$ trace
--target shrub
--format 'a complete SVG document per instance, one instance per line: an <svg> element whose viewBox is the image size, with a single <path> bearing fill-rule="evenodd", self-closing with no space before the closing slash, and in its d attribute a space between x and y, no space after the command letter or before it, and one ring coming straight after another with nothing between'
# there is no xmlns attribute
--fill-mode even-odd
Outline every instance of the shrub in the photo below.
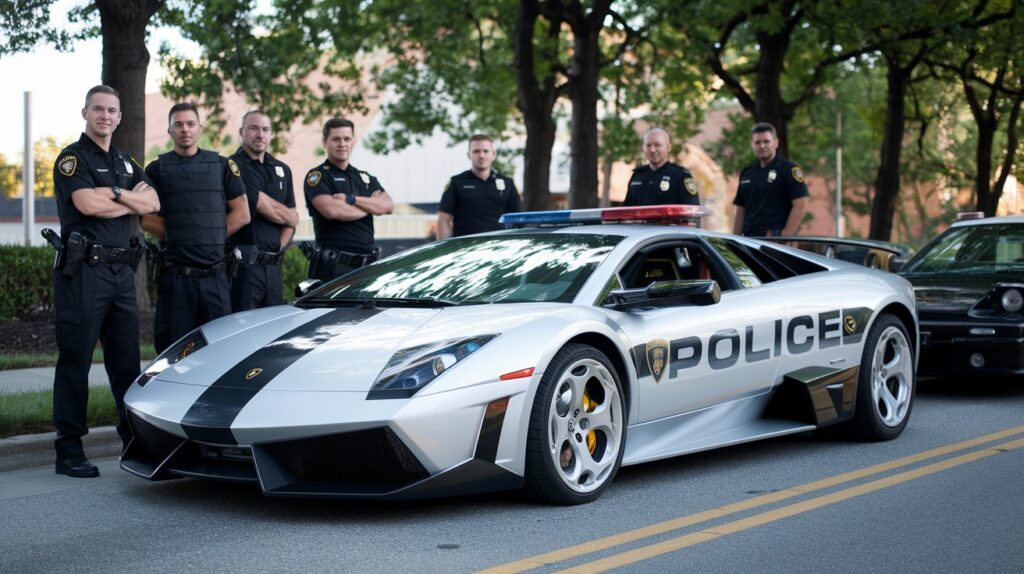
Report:
<svg viewBox="0 0 1024 574"><path fill-rule="evenodd" d="M282 272L283 280L283 296L285 303L295 301L294 290L298 283L307 278L307 260L305 256L296 245L292 245L286 250L283 262L283 268Z"/></svg>
<svg viewBox="0 0 1024 574"><path fill-rule="evenodd" d="M35 247L0 245L0 320L9 320L52 309L52 267L54 252L49 246Z"/></svg>

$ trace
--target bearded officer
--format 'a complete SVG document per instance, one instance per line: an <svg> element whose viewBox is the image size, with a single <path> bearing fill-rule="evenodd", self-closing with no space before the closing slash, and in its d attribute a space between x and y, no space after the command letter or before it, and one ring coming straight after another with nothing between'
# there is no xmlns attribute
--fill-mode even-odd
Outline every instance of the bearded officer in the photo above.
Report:
<svg viewBox="0 0 1024 574"><path fill-rule="evenodd" d="M643 135L643 152L647 164L635 169L629 183L623 206L637 206L671 204L700 205L697 186L691 172L686 168L669 161L671 146L667 132L660 128L651 128Z"/></svg>
<svg viewBox="0 0 1024 574"><path fill-rule="evenodd" d="M270 117L257 109L244 114L239 133L242 145L231 158L240 169L247 193L251 222L228 238L228 251L239 250L241 260L236 274L231 283L231 307L233 312L283 304L282 283L282 264L284 253L294 233L298 219L295 203L291 169L268 152L267 148L273 136Z"/></svg>
<svg viewBox="0 0 1024 574"><path fill-rule="evenodd" d="M136 305L134 268L142 254L140 245L131 246L131 219L160 209L158 196L135 159L111 146L111 138L121 119L119 92L103 84L89 89L81 114L87 125L81 138L60 152L53 173L61 231L61 247L53 272L56 338L59 351L54 380L53 412L56 431L56 472L74 477L97 477L100 470L86 458L81 437L88 433L86 418L89 391L88 376L97 339L103 344L105 368L120 417L117 431L126 446L131 437L123 402L125 392L140 372L138 311Z"/></svg>
<svg viewBox="0 0 1024 574"><path fill-rule="evenodd" d="M521 211L521 202L513 181L491 169L496 155L490 136L477 134L470 138L468 155L472 165L471 169L452 177L445 189L438 209L437 240L502 229L499 219L505 213Z"/></svg>
<svg viewBox="0 0 1024 574"><path fill-rule="evenodd" d="M174 150L161 155L146 167L146 172L158 188L162 207L158 215L148 215L143 218L143 228L164 241L162 274L159 281L157 309L154 324L154 346L158 353L198 326L230 313L230 294L225 253L225 239L251 221L245 189L237 163L214 152L200 149L198 143L201 127L198 109L192 103L179 103L170 108L168 131L174 143Z"/></svg>
<svg viewBox="0 0 1024 574"><path fill-rule="evenodd" d="M374 246L373 216L393 213L393 201L376 178L350 164L349 160L355 145L354 124L349 120L342 118L332 118L325 123L322 130L323 146L327 154L327 161L309 171L305 179L304 191L308 210L313 220L316 246L310 259L309 278L328 281L376 260L379 256L379 248Z"/></svg>
<svg viewBox="0 0 1024 574"><path fill-rule="evenodd" d="M769 123L758 123L752 128L751 145L758 160L742 170L736 196L733 203L736 207L732 233L748 236L792 236L797 234L805 211L809 193L800 167L777 153L779 142L775 128Z"/></svg>

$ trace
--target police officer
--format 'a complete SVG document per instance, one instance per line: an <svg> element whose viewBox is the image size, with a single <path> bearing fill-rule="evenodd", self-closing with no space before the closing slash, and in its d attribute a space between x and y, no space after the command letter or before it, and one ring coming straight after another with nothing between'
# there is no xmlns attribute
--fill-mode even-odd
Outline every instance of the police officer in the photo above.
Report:
<svg viewBox="0 0 1024 574"><path fill-rule="evenodd" d="M753 127L751 142L757 161L742 170L736 196L733 203L736 207L732 233L750 236L791 236L796 235L806 209L808 192L801 169L796 164L777 154L779 142L775 128L769 123L758 123Z"/></svg>
<svg viewBox="0 0 1024 574"><path fill-rule="evenodd" d="M225 254L225 239L250 221L245 189L237 163L214 152L199 149L198 143L201 127L198 110L192 103L178 103L170 109L168 131L174 143L174 150L161 155L146 167L146 172L159 191L161 206L160 214L143 217L143 228L164 241L162 274L159 280L157 309L154 324L154 346L159 353L176 340L202 324L230 313L230 297Z"/></svg>
<svg viewBox="0 0 1024 574"><path fill-rule="evenodd" d="M304 192L308 209L313 221L317 245L310 259L309 277L328 281L379 258L379 249L374 246L373 216L393 213L394 203L375 177L352 166L349 161L355 142L354 125L349 119L333 118L325 123L322 130L323 144L328 160L309 171L305 179Z"/></svg>
<svg viewBox="0 0 1024 574"><path fill-rule="evenodd" d="M56 430L56 472L74 477L97 477L100 471L85 456L81 437L88 433L86 421L89 372L97 339L103 343L105 367L120 416L117 430L125 446L131 437L123 402L125 392L140 372L138 310L136 304L134 267L141 256L141 248L131 242L131 218L159 210L158 196L135 159L111 146L111 137L121 120L119 93L109 86L101 85L89 89L81 114L87 125L79 140L60 152L53 173L61 231L61 246L53 275L56 336L59 353L55 372L53 413Z"/></svg>
<svg viewBox="0 0 1024 574"><path fill-rule="evenodd" d="M239 167L246 190L251 222L228 238L228 251L240 250L241 258L237 272L231 283L231 306L232 312L283 304L282 283L282 263L284 252L292 238L298 220L290 168L270 154L266 149L273 135L270 117L257 109L244 114L239 133L242 145L230 159Z"/></svg>
<svg viewBox="0 0 1024 574"><path fill-rule="evenodd" d="M453 176L445 188L438 210L437 240L502 229L498 221L502 214L521 211L520 199L512 179L501 175L491 169L495 156L494 144L488 135L477 134L470 138L468 156L472 165L471 169Z"/></svg>
<svg viewBox="0 0 1024 574"><path fill-rule="evenodd" d="M635 169L629 182L626 197L622 206L636 206L670 204L679 204L700 205L696 183L689 169L668 161L671 149L668 133L660 128L651 128L643 135L643 153L648 164Z"/></svg>

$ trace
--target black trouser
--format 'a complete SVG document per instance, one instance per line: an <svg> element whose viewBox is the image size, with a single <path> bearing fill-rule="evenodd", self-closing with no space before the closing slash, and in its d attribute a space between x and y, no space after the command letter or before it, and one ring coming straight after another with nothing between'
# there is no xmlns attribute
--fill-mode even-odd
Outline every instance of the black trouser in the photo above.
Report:
<svg viewBox="0 0 1024 574"><path fill-rule="evenodd" d="M231 306L232 312L254 309L283 304L282 283L282 265L264 264L257 263L249 264L242 262L239 266L236 276L231 280Z"/></svg>
<svg viewBox="0 0 1024 574"><path fill-rule="evenodd" d="M211 320L230 314L230 290L226 273L222 265L215 273L203 276L191 276L180 273L174 265L167 265L164 270L159 282L157 309L154 321L154 345L157 352L161 352L187 333Z"/></svg>
<svg viewBox="0 0 1024 574"><path fill-rule="evenodd" d="M320 279L325 283L350 272L358 267L342 263L338 261L331 263L320 261L310 279Z"/></svg>
<svg viewBox="0 0 1024 574"><path fill-rule="evenodd" d="M88 376L97 339L102 343L105 367L120 418L116 429L124 443L132 438L124 407L124 395L140 371L139 340L139 318L135 295L135 273L129 265L101 263L94 266L83 264L77 274L68 278L59 270L53 271L56 338L59 351L54 381L54 423L57 433L55 444L57 460L84 457L81 437L87 434Z"/></svg>

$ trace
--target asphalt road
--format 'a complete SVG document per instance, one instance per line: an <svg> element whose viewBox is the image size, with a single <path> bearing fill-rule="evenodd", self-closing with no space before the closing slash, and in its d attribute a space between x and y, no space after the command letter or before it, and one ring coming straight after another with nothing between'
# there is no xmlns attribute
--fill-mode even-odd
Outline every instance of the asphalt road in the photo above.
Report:
<svg viewBox="0 0 1024 574"><path fill-rule="evenodd" d="M166 572L170 571L321 572L470 572L493 567L493 572L615 571L626 572L1024 572L1024 378L988 382L959 380L921 382L909 428L897 441L862 444L804 434L623 469L612 486L597 503L572 508L541 506L515 493L410 503L376 503L267 499L254 489L188 480L150 483L121 472L113 458L100 461L102 478L81 481L54 475L51 467L0 473L0 572Z"/></svg>

